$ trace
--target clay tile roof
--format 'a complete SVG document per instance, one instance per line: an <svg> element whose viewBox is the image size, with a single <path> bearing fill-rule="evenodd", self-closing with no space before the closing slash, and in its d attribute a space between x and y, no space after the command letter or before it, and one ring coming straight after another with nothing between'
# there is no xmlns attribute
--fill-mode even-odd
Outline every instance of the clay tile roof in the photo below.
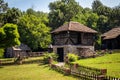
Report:
<svg viewBox="0 0 120 80"><path fill-rule="evenodd" d="M19 46L12 47L14 51L15 50L31 50L28 46L22 43L23 44L19 44L21 45Z"/></svg>
<svg viewBox="0 0 120 80"><path fill-rule="evenodd" d="M118 37L120 34L120 27L116 27L118 28L114 28L107 32L102 35L102 36L104 40L107 39L112 39Z"/></svg>
<svg viewBox="0 0 120 80"><path fill-rule="evenodd" d="M86 26L81 24L78 22L72 22L72 21L68 23L63 25L51 32L51 33L55 33L65 31L74 31L81 32L92 33L96 33L98 32Z"/></svg>

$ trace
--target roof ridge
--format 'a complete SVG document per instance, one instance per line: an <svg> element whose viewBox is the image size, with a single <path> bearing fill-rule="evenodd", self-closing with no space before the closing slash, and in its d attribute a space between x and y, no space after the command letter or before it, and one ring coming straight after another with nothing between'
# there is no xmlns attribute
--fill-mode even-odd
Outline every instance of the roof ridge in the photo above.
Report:
<svg viewBox="0 0 120 80"><path fill-rule="evenodd" d="M50 33L53 33L65 31L73 31L84 32L93 33L97 33L97 31L95 31L95 30L88 27L78 22L75 22L71 21L59 27ZM84 26L86 27L83 27Z"/></svg>
<svg viewBox="0 0 120 80"><path fill-rule="evenodd" d="M68 25L68 30L70 30L71 24L71 22L69 22Z"/></svg>

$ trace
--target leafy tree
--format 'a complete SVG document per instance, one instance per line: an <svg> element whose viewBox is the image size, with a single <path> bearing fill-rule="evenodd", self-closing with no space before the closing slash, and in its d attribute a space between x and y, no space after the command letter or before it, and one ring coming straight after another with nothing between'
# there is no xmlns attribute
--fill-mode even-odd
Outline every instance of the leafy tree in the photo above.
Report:
<svg viewBox="0 0 120 80"><path fill-rule="evenodd" d="M93 13L91 13L87 20L87 26L91 27L92 28L97 30L97 23L99 16L97 14Z"/></svg>
<svg viewBox="0 0 120 80"><path fill-rule="evenodd" d="M33 15L28 15L27 14L23 15L22 17L20 17L18 25L19 25L19 31L21 38L20 37L21 42L26 44L32 48L34 50L40 48L38 47L45 48L50 44L51 40L50 32L50 28L46 26L42 19L40 19L40 18Z"/></svg>
<svg viewBox="0 0 120 80"><path fill-rule="evenodd" d="M97 10L100 6L104 6L103 5L100 0L95 0L92 4L92 8L93 12L97 12Z"/></svg>
<svg viewBox="0 0 120 80"><path fill-rule="evenodd" d="M74 21L79 22L82 24L87 25L87 20L89 16L90 13L91 15L91 10L88 8L86 8L84 9L70 20Z"/></svg>
<svg viewBox="0 0 120 80"><path fill-rule="evenodd" d="M100 15L98 20L97 23L97 28L98 26L97 30L101 33L103 33L109 30L108 21L108 17L104 16L105 15Z"/></svg>
<svg viewBox="0 0 120 80"><path fill-rule="evenodd" d="M0 58L3 58L4 56L4 49L0 48Z"/></svg>
<svg viewBox="0 0 120 80"><path fill-rule="evenodd" d="M114 26L120 26L120 5L116 6L116 7L112 9L111 15L109 17L109 22L111 27Z"/></svg>
<svg viewBox="0 0 120 80"><path fill-rule="evenodd" d="M54 2L53 2L49 4L50 11L49 16L49 21L50 25L53 29L58 27L62 25L63 23L68 22L81 11L82 7L80 6L79 5L75 0L59 0Z"/></svg>
<svg viewBox="0 0 120 80"><path fill-rule="evenodd" d="M42 21L43 22L47 25L49 24L48 21L49 23L48 14L49 13L45 13L40 11L36 11L31 8L27 9L27 10L25 14L30 15L28 16L33 15L40 18Z"/></svg>
<svg viewBox="0 0 120 80"><path fill-rule="evenodd" d="M35 12L32 8L28 8L30 9L27 9L26 13L29 15L36 15L36 10Z"/></svg>
<svg viewBox="0 0 120 80"><path fill-rule="evenodd" d="M20 44L19 37L20 37L17 29L17 25L13 24L10 24L9 23L5 24L1 29L0 27L0 48L5 48L13 46L18 45Z"/></svg>
<svg viewBox="0 0 120 80"><path fill-rule="evenodd" d="M8 8L8 4L3 1L5 0L0 0L0 28L2 26L4 22L3 19L4 12L6 12Z"/></svg>
<svg viewBox="0 0 120 80"><path fill-rule="evenodd" d="M71 19L72 21L79 22L82 24L87 25L88 14L84 13L86 14L78 14Z"/></svg>
<svg viewBox="0 0 120 80"><path fill-rule="evenodd" d="M1 13L5 12L8 8L8 3L5 3L4 0L0 0L0 13Z"/></svg>
<svg viewBox="0 0 120 80"><path fill-rule="evenodd" d="M110 16L110 15L112 11L113 10L109 7L105 6L99 6L96 11L97 14L99 15Z"/></svg>
<svg viewBox="0 0 120 80"><path fill-rule="evenodd" d="M87 8L86 8L81 11L83 12L79 14L72 18L73 21L81 22L80 23L92 28L97 30L97 21L99 17L97 14L92 12L91 9Z"/></svg>
<svg viewBox="0 0 120 80"><path fill-rule="evenodd" d="M101 39L101 34L99 32L96 36L95 43L95 49L97 50L101 49L102 44Z"/></svg>
<svg viewBox="0 0 120 80"><path fill-rule="evenodd" d="M12 23L17 24L19 16L20 17L22 13L18 8L11 8L13 9L8 9L6 13L5 13L3 18L4 22L4 24L7 23Z"/></svg>

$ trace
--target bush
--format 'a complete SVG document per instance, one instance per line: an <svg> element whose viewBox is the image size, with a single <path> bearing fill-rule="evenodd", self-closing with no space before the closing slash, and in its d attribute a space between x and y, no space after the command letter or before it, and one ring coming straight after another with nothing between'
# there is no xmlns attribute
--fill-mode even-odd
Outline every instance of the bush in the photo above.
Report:
<svg viewBox="0 0 120 80"><path fill-rule="evenodd" d="M45 64L48 64L49 62L50 57L51 58L55 61L57 61L58 55L54 53L45 53L44 55L44 59L43 60Z"/></svg>
<svg viewBox="0 0 120 80"><path fill-rule="evenodd" d="M0 58L3 58L4 56L4 49L0 49Z"/></svg>
<svg viewBox="0 0 120 80"><path fill-rule="evenodd" d="M73 53L70 53L67 55L68 59L69 62L74 62L78 60L78 56Z"/></svg>

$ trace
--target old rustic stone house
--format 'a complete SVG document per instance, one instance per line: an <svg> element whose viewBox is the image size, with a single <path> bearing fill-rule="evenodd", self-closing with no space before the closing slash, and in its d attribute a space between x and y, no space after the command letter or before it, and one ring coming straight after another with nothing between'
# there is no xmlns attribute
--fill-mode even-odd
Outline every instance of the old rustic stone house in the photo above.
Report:
<svg viewBox="0 0 120 80"><path fill-rule="evenodd" d="M96 37L94 37L97 32L98 31L96 31L92 29L77 22L72 22L72 21L63 25L51 32L53 41L53 51L59 55L59 61L63 61L64 60L64 56L68 53L75 53L79 55L80 56L84 57L88 57L93 56L94 52L94 38Z"/></svg>
<svg viewBox="0 0 120 80"><path fill-rule="evenodd" d="M104 49L120 49L120 27L115 27L117 28L114 28L110 30L102 35L102 42Z"/></svg>
<svg viewBox="0 0 120 80"><path fill-rule="evenodd" d="M29 55L31 51L31 49L26 45L22 43L21 45L20 43L20 46L11 47L6 49L5 56L6 57L17 57L18 55L23 56L29 56Z"/></svg>

